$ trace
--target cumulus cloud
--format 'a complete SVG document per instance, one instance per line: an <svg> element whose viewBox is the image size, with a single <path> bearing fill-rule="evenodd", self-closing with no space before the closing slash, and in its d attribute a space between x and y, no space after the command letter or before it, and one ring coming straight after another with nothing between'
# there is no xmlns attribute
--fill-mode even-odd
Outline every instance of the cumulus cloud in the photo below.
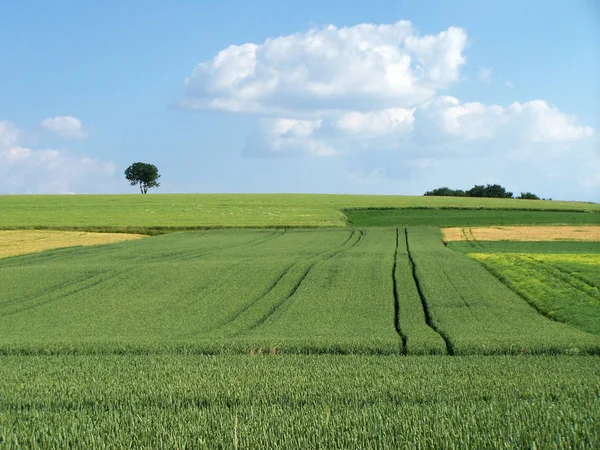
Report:
<svg viewBox="0 0 600 450"><path fill-rule="evenodd" d="M41 126L48 131L52 132L64 137L71 138L82 138L86 136L81 120L76 117L70 116L59 116L45 119L41 122Z"/></svg>
<svg viewBox="0 0 600 450"><path fill-rule="evenodd" d="M262 118L247 141L244 153L250 155L269 156L304 153L314 156L329 156L355 153L359 151L394 150L397 157L420 155L424 157L443 154L445 158L462 157L466 154L485 151L489 154L494 149L505 151L509 148L531 151L551 151L553 144L563 144L584 143L594 136L594 131L591 127L578 124L577 118L564 113L544 101L516 102L506 107L495 105L487 105L477 102L461 103L456 97L440 96L411 109L391 108L368 112L334 112L322 115L321 119Z"/></svg>
<svg viewBox="0 0 600 450"><path fill-rule="evenodd" d="M549 105L546 101L538 100L523 103L515 102L507 107L496 105L487 106L478 102L461 103L456 97L442 96L419 106L417 124L421 127L420 134L423 139L431 138L473 140L507 139L524 143L564 143L585 140L593 135L594 131L591 127L579 125L575 116L568 115Z"/></svg>
<svg viewBox="0 0 600 450"><path fill-rule="evenodd" d="M435 35L419 36L409 21L400 21L389 25L360 24L355 26L338 28L333 25L267 40L259 44L249 43L231 46L219 52L212 60L199 63L185 83L183 106L194 109L212 109L236 112L287 115L305 114L309 112L332 110L369 110L386 106L407 108L431 98L435 92L458 80L460 67L466 62L463 53L467 40L466 33L460 28L452 27Z"/></svg>
<svg viewBox="0 0 600 450"><path fill-rule="evenodd" d="M457 180L456 186L461 187L467 179L477 183L511 180L510 172L525 167L520 175L537 173L538 179L550 180L548 186L556 185L556 171L565 168L570 174L560 179L583 187L596 186L598 153L593 150L598 143L592 128L543 100L536 100L499 105L490 105L475 101L463 102L447 93L458 83L467 83L460 73L466 62L467 32L461 28L450 27L437 33L422 35L406 20L390 24L363 24L347 27L326 26L254 43L228 46L209 60L200 62L186 80L181 105L193 110L214 110L256 116L256 123L243 148L243 155L266 157L300 156L317 157L326 165L350 164L348 179L361 185L384 186L383 179L392 180L390 186L403 179L430 189L436 185L432 180ZM481 67L477 73L479 82L490 83L493 75L492 68ZM506 80L505 86L512 89L513 83Z"/></svg>
<svg viewBox="0 0 600 450"><path fill-rule="evenodd" d="M33 149L19 145L19 139L20 131L15 124L5 121L0 121L0 193L68 193L76 191L85 192L93 192L111 177L115 170L115 165L111 162L99 161L91 158L71 155L67 150L45 149Z"/></svg>
<svg viewBox="0 0 600 450"><path fill-rule="evenodd" d="M210 60L199 63L186 81L182 104L187 108L220 110L259 116L255 128L245 143L244 154L267 156L299 155L332 156L384 148L397 150L401 154L436 154L434 143L443 144L446 155L465 153L458 144L453 151L448 142L502 140L513 143L565 143L586 140L594 134L592 129L578 123L577 119L540 100L501 106L476 102L462 103L455 97L444 95L442 91L461 80L460 68L467 62L464 53L467 42L467 33L459 27L451 27L436 34L420 35L408 20L390 24L362 24L341 28L331 25L255 43L228 46ZM492 68L479 68L478 77L483 82L490 82L492 75Z"/></svg>

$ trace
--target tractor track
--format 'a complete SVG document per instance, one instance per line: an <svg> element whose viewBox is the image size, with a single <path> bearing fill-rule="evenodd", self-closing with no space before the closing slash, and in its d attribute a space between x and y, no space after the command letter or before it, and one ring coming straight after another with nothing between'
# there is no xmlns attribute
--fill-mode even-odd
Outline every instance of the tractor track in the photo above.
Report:
<svg viewBox="0 0 600 450"><path fill-rule="evenodd" d="M444 340L448 354L452 356L454 355L454 346L447 334L439 329L433 321L431 315L429 306L426 298L423 292L421 284L416 271L416 265L410 250L408 234L408 231L405 227L405 235L406 247L411 268L413 279L419 295L424 313L426 324L438 334Z"/></svg>

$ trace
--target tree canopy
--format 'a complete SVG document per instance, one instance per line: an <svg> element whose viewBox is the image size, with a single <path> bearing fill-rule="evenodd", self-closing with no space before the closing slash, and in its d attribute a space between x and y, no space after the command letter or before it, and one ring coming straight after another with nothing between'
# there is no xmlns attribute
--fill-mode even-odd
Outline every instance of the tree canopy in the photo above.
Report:
<svg viewBox="0 0 600 450"><path fill-rule="evenodd" d="M142 194L147 194L148 188L159 187L160 185L157 181L160 176L157 167L151 164L140 162L136 162L127 168L124 173L126 178L130 183L131 186L139 184L140 190Z"/></svg>
<svg viewBox="0 0 600 450"><path fill-rule="evenodd" d="M476 185L472 188L466 191L460 190L456 190L445 187L437 188L431 191L425 192L424 196L448 196L471 197L505 198L530 199L540 199L538 196L529 192L523 193L517 197L513 197L513 192L508 191L503 186L496 184L488 184L486 185Z"/></svg>

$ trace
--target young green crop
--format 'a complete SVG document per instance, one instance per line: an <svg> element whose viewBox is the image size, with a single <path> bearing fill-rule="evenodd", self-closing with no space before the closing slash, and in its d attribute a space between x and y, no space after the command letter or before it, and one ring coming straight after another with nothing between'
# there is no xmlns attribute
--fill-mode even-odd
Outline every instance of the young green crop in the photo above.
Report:
<svg viewBox="0 0 600 450"><path fill-rule="evenodd" d="M346 210L349 226L362 227L405 227L410 226L453 227L505 225L557 225L561 224L582 225L600 225L600 216L597 212L538 210L506 210L495 208L491 204L485 209L437 209L433 208L409 209L366 209Z"/></svg>
<svg viewBox="0 0 600 450"><path fill-rule="evenodd" d="M407 354L447 354L447 348L442 336L427 324L427 315L413 275L413 267L408 255L406 234L404 230L396 229L396 254L394 278L396 285L397 309L397 323L398 331L402 337L404 346L403 351Z"/></svg>
<svg viewBox="0 0 600 450"><path fill-rule="evenodd" d="M599 338L544 318L473 260L443 247L438 230L410 229L408 233L411 255L406 251L406 239L394 230L272 230L240 230L176 233L130 242L94 247L57 250L0 260L0 351L4 353L246 353L256 352L313 353L423 354L449 352L466 354L509 353L599 352Z"/></svg>
<svg viewBox="0 0 600 450"><path fill-rule="evenodd" d="M318 230L217 231L178 233L145 239L130 246L120 244L90 248L64 249L0 261L0 283L7 287L0 295L0 348L5 353L63 353L190 352L213 353L231 352L356 353L400 353L400 339L394 330L394 305L391 274L394 236L392 231L369 234L360 231L340 230Z"/></svg>
<svg viewBox="0 0 600 450"><path fill-rule="evenodd" d="M500 253L494 254L474 253L469 255L480 262L510 287L517 292L543 314L553 319L573 325L593 334L600 335L600 254L540 254L518 253Z"/></svg>
<svg viewBox="0 0 600 450"><path fill-rule="evenodd" d="M534 253L539 254L543 253L558 254L585 254L600 253L600 242L575 242L571 241L545 242L541 241L533 242L499 241L486 241L464 242L455 241L446 243L448 247L454 250L464 253Z"/></svg>
<svg viewBox="0 0 600 450"><path fill-rule="evenodd" d="M597 357L482 357L318 356L113 356L0 357L0 448L236 448L332 448L390 448L599 448L597 413L600 408L597 379L599 367Z"/></svg>
<svg viewBox="0 0 600 450"><path fill-rule="evenodd" d="M392 272L394 232L390 230L355 231L344 248L321 255L303 274L293 293L280 301L270 314L248 333L248 337L269 339L275 342L283 342L291 340L312 341L320 347L334 349L344 343L359 351L364 348L385 353L399 353L401 341L394 329L394 310Z"/></svg>
<svg viewBox="0 0 600 450"><path fill-rule="evenodd" d="M439 230L423 228L408 228L409 249L415 264L416 276L430 313L432 325L444 337L454 354L535 353L567 353L571 352L600 353L600 338L564 324L552 321L540 314L518 295L507 287L475 261L445 247L442 242Z"/></svg>

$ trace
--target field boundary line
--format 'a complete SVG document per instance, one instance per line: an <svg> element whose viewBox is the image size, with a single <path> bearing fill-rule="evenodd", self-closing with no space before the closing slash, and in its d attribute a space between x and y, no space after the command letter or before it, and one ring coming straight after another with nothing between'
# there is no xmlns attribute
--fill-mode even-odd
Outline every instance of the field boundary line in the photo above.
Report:
<svg viewBox="0 0 600 450"><path fill-rule="evenodd" d="M447 334L440 330L435 324L432 319L428 303L423 291L420 281L416 272L416 265L410 250L408 234L408 229L404 228L407 253L411 268L412 274L421 302L425 317L425 321L428 326L441 336L445 343L448 355L453 356L454 354L454 346Z"/></svg>

